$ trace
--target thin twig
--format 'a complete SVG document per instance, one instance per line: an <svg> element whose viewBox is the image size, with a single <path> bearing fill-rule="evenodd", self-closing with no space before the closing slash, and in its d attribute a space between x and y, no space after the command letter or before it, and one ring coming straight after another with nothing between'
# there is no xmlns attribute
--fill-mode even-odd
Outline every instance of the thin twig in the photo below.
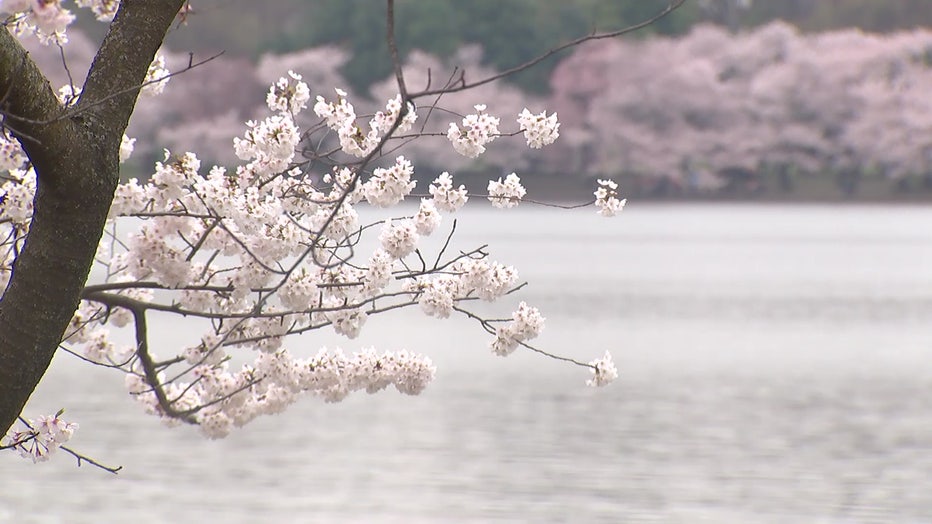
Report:
<svg viewBox="0 0 932 524"><path fill-rule="evenodd" d="M82 462L86 462L96 467L113 474L118 474L119 471L123 469L123 466L119 466L115 467L107 466L85 455L81 454L66 446L60 446L61 449L76 458L78 467L82 466Z"/></svg>

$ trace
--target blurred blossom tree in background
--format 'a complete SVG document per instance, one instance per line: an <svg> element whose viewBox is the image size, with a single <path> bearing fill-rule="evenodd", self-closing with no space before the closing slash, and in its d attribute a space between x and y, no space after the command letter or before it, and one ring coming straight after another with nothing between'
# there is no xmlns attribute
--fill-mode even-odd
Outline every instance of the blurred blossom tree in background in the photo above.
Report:
<svg viewBox="0 0 932 524"><path fill-rule="evenodd" d="M698 26L681 38L606 42L579 50L557 67L552 80L553 94L548 104L564 116L562 131L565 138L549 153L552 167L593 176L619 176L624 170L647 185L663 179L679 191L709 191L735 183L740 172L756 177L765 174L790 174L800 180L836 176L860 178L871 176L893 182L932 174L932 106L925 88L932 84L932 68L928 59L932 46L932 31L920 30L876 36L853 30L806 34L783 22L775 22L734 36L715 26Z"/></svg>
<svg viewBox="0 0 932 524"><path fill-rule="evenodd" d="M396 16L394 1L383 11L354 2L324 4L324 21L346 17L359 26L345 36L365 46L381 44L387 52L375 61L352 65L355 58L332 49L264 57L254 69L235 59L182 57L158 52L168 30L180 31L194 11L184 0L76 0L108 27L100 45L67 30L76 16L58 1L9 0L0 2L0 115L0 234L0 423L11 428L57 351L124 373L127 390L146 410L169 424L196 424L209 438L218 438L262 415L279 413L304 393L335 402L358 390L375 393L390 386L405 394L419 394L434 377L430 358L403 350L319 348L290 350L304 333L325 329L354 340L370 316L413 307L432 317L463 316L490 334L490 351L503 357L521 348L588 369L588 385L603 386L618 376L609 352L585 363L531 346L546 321L537 309L520 301L511 316L489 319L474 311L473 304L507 297L522 287L516 268L491 260L486 246L455 247L455 221L443 223L470 199L484 199L500 209L533 203L515 172L468 191L449 171L462 164L458 158L479 159L499 141L523 141L533 151L552 144L560 136L560 124L538 99L524 98L516 89L505 98L488 88L496 81L529 69L550 54L645 27L674 10L682 1L664 4L638 24L610 33L592 33L554 48L528 34L502 74L489 67L476 49L457 51L466 67L449 68L424 53L398 51L395 21L405 21L412 40L438 38L438 30ZM4 436L1 446L41 462L70 438L77 426L58 414L26 419ZM139 116L158 117L160 124L142 122L148 141L167 146L145 179L120 182L120 166L137 148L137 139L124 134L139 96ZM203 329L200 338L187 347L168 347L147 329L152 314L173 315ZM358 88L356 66L391 78L372 87L380 105L362 111L338 81L345 79ZM593 212L612 217L624 207L616 182L600 179L590 188ZM429 184L418 184L407 146L415 157L421 141L434 141L454 152L425 168ZM517 22L532 14L532 3L474 3L454 5ZM57 91L20 42L59 51L56 69L65 73ZM208 98L170 97L169 78L178 73L197 75ZM521 167L526 157L512 145L498 151L495 162ZM230 156L217 145L223 133L240 128ZM502 46L513 39L494 32L469 35ZM227 162L208 167L194 151L203 140L208 156ZM209 99L221 91L244 100L240 106ZM454 16L452 4L437 4L434 17ZM265 107L242 109L253 96L264 99ZM127 330L133 343L122 345L114 334ZM431 234L440 237L435 248L420 242ZM101 279L86 283L93 264ZM142 97L165 96L147 107ZM87 77L74 76L86 65Z"/></svg>

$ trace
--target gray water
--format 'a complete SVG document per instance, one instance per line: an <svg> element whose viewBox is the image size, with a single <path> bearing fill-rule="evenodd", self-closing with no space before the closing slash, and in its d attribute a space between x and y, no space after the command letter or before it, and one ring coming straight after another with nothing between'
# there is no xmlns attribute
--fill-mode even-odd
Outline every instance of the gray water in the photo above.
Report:
<svg viewBox="0 0 932 524"><path fill-rule="evenodd" d="M295 341L309 350L337 342L348 350L372 344L385 349L407 348L432 355L439 369L436 381L420 397L404 397L392 391L328 405L309 398L281 415L262 419L222 441L205 441L191 428L165 429L122 392L122 377L59 355L26 412L33 415L64 409L82 426L71 443L77 450L124 469L117 477L76 463L65 454L37 466L10 455L0 458L0 522L34 523L343 522L553 522L790 523L932 522L932 208L857 206L632 206L612 222L590 214L528 209L515 213L472 210L460 217L459 247L489 242L496 259L516 265L531 284L520 297L541 309L548 321L540 346L587 361L611 349L622 374L616 383L600 391L584 387L587 371L520 352L502 360L486 351L487 336L467 319L434 320L414 314L371 320L359 342L317 335ZM178 343L191 333L163 329L162 344Z"/></svg>

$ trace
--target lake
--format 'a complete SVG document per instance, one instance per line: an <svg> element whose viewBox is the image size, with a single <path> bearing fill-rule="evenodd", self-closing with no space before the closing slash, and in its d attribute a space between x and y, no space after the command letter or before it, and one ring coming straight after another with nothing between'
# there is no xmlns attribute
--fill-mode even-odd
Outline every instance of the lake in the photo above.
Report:
<svg viewBox="0 0 932 524"><path fill-rule="evenodd" d="M522 299L540 308L548 322L538 346L588 362L610 348L621 373L616 383L599 390L585 387L588 371L522 351L503 359L488 352L489 338L469 319L430 319L414 311L370 320L359 340L349 341L327 333L299 338L289 347L315 352L320 345L406 349L430 354L438 368L436 380L420 397L406 397L391 391L328 405L309 397L282 415L260 419L222 441L205 441L192 427L166 429L124 394L122 375L86 366L61 353L28 407L28 417L64 409L81 427L69 445L103 462L125 467L117 476L84 466L63 453L38 466L10 454L0 459L0 522L35 523L341 522L362 523L494 522L667 523L921 523L932 521L932 207L872 205L633 205L609 221L586 211L466 209L460 216L456 244L464 250L488 242L494 259L517 266L530 286L486 311L507 313ZM155 318L162 355L194 334Z"/></svg>

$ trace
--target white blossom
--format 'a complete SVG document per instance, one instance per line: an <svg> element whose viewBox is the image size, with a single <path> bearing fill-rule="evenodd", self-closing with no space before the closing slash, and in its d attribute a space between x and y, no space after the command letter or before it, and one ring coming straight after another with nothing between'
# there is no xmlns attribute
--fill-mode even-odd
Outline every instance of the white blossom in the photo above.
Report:
<svg viewBox="0 0 932 524"><path fill-rule="evenodd" d="M364 284L363 293L371 295L376 293L389 284L392 278L392 266L394 261L393 257L389 253L382 249L377 249L369 259L368 268L364 277Z"/></svg>
<svg viewBox="0 0 932 524"><path fill-rule="evenodd" d="M506 326L501 326L496 329L496 335L490 345L490 348L494 354L501 356L505 356L509 355L516 350L519 345L519 340L511 331L510 325L504 325Z"/></svg>
<svg viewBox="0 0 932 524"><path fill-rule="evenodd" d="M114 350L114 345L109 337L110 331L105 328L99 328L94 330L86 335L86 341L83 345L85 357L92 361L102 363L109 363L111 354Z"/></svg>
<svg viewBox="0 0 932 524"><path fill-rule="evenodd" d="M318 96L314 108L315 114L324 119L328 127L337 132L341 147L344 153L359 157L366 157L380 142L379 130L380 124L376 118L371 121L368 131L362 129L356 122L357 117L354 108L346 99L347 93L340 89L335 89L338 96L337 102L328 102L322 96Z"/></svg>
<svg viewBox="0 0 932 524"><path fill-rule="evenodd" d="M234 424L234 419L217 407L212 406L197 412L197 422L202 433L209 439L217 439L226 437L232 431Z"/></svg>
<svg viewBox="0 0 932 524"><path fill-rule="evenodd" d="M134 150L134 147L136 140L135 138L130 138L124 134L122 138L120 148L119 155L120 163L124 162L130 158Z"/></svg>
<svg viewBox="0 0 932 524"><path fill-rule="evenodd" d="M443 211L454 212L461 208L468 201L467 191L465 186L461 185L456 189L453 188L452 176L447 172L443 172L435 179L429 187L429 192L433 198L435 207Z"/></svg>
<svg viewBox="0 0 932 524"><path fill-rule="evenodd" d="M307 271L302 268L288 277L279 289L278 296L283 306L290 309L299 311L307 308L314 304L318 297L320 291L318 285L320 282L317 275Z"/></svg>
<svg viewBox="0 0 932 524"><path fill-rule="evenodd" d="M0 185L0 203L0 223L5 220L9 220L13 224L22 228L28 227L33 211L33 199L36 188L35 170L31 169L24 171L13 169L10 173L10 179Z"/></svg>
<svg viewBox="0 0 932 524"><path fill-rule="evenodd" d="M370 123L372 128L383 134L387 133L399 116L402 106L400 93L386 103L386 110L377 112ZM406 113L399 125L394 132L398 135L406 132L411 129L417 118L417 114L414 105L409 102Z"/></svg>
<svg viewBox="0 0 932 524"><path fill-rule="evenodd" d="M217 366L228 356L222 345L222 339L218 335L211 333L202 336L200 343L186 348L182 351L181 355L188 364L197 365L204 367Z"/></svg>
<svg viewBox="0 0 932 524"><path fill-rule="evenodd" d="M415 224L410 220L395 221L389 220L385 222L379 238L382 247L388 254L397 259L401 259L413 252L417 245L419 238Z"/></svg>
<svg viewBox="0 0 932 524"><path fill-rule="evenodd" d="M606 180L598 179L599 188L593 193L596 199L595 204L598 209L598 213L603 216L608 217L614 216L623 209L626 203L626 199L619 200L617 190L618 186L613 180Z"/></svg>
<svg viewBox="0 0 932 524"><path fill-rule="evenodd" d="M420 294L418 301L422 311L427 315L442 318L448 318L453 311L456 297L459 290L459 279L453 276L447 275L442 275L434 278L420 280L418 284Z"/></svg>
<svg viewBox="0 0 932 524"><path fill-rule="evenodd" d="M484 259L464 258L452 265L452 269L459 274L463 285L470 291L474 291L482 300L492 301L502 296L513 289L518 280L517 270L512 266L505 266L497 262L491 263Z"/></svg>
<svg viewBox="0 0 932 524"><path fill-rule="evenodd" d="M151 182L161 190L163 196L166 200L180 198L185 194L185 190L191 187L197 180L197 172L200 167L200 161L193 153L188 152L174 158L169 150L164 150L164 161L156 163L155 173L151 176Z"/></svg>
<svg viewBox="0 0 932 524"><path fill-rule="evenodd" d="M112 20L120 4L119 0L76 0L76 4L81 7L87 7L91 9L98 21L108 22Z"/></svg>
<svg viewBox="0 0 932 524"><path fill-rule="evenodd" d="M334 331L351 339L356 338L360 332L367 319L367 315L365 311L358 309L342 309L335 311L327 313L327 316L333 324Z"/></svg>
<svg viewBox="0 0 932 524"><path fill-rule="evenodd" d="M28 159L21 147L19 141L11 136L5 130L0 132L0 172L11 170L18 170L22 168Z"/></svg>
<svg viewBox="0 0 932 524"><path fill-rule="evenodd" d="M413 218L416 230L420 235L429 236L438 227L442 220L441 216L437 210L433 200L427 199L422 199L418 211Z"/></svg>
<svg viewBox="0 0 932 524"><path fill-rule="evenodd" d="M249 121L246 124L248 128L243 139L234 138L234 147L237 157L243 160L254 160L250 165L260 175L272 174L286 170L295 154L295 149L300 139L297 127L289 114L278 114L267 117L263 122Z"/></svg>
<svg viewBox="0 0 932 524"><path fill-rule="evenodd" d="M25 17L18 20L14 18L13 30L15 34L36 34L40 42L45 45L52 43L63 44L67 43L66 29L75 19L74 15L67 9L63 8L60 0L33 0L29 1L19 0L4 0L0 5L0 15L20 13L24 13Z"/></svg>
<svg viewBox="0 0 932 524"><path fill-rule="evenodd" d="M605 386L615 380L618 376L618 372L611 355L607 350L603 357L589 362L593 376L587 381L587 385L595 387Z"/></svg>
<svg viewBox="0 0 932 524"><path fill-rule="evenodd" d="M517 206L526 193L525 188L520 184L520 179L514 172L506 177L504 183L500 177L498 181L490 181L488 187L489 196L488 197L494 207L503 208L509 208Z"/></svg>
<svg viewBox="0 0 932 524"><path fill-rule="evenodd" d="M82 92L81 86L80 87L69 84L60 87L56 93L57 97L63 106L71 106L76 104Z"/></svg>
<svg viewBox="0 0 932 524"><path fill-rule="evenodd" d="M144 81L144 85L140 93L146 96L153 96L161 94L168 83L170 78L170 71L166 68L164 56L158 52L149 67Z"/></svg>
<svg viewBox="0 0 932 524"><path fill-rule="evenodd" d="M328 127L335 130L344 126L347 121L355 122L356 116L354 108L346 99L347 94L343 89L335 88L338 98L336 103L327 102L323 96L317 96L314 111L317 116L325 119Z"/></svg>
<svg viewBox="0 0 932 524"><path fill-rule="evenodd" d="M329 208L320 208L311 219L313 223L313 227L318 230L323 229L322 234L326 237L333 240L341 240L351 233L355 233L359 228L358 214L353 206L345 204L338 208L334 214L333 210Z"/></svg>
<svg viewBox="0 0 932 524"><path fill-rule="evenodd" d="M522 301L517 310L513 312L512 330L511 331L513 335L523 341L535 338L543 330L545 319L541 314L537 308L531 307Z"/></svg>
<svg viewBox="0 0 932 524"><path fill-rule="evenodd" d="M415 182L410 179L414 173L414 169L411 163L403 156L398 156L393 166L389 168L376 168L368 181L362 185L361 193L370 204L380 207L387 207L392 206L403 200L415 187Z"/></svg>
<svg viewBox="0 0 932 524"><path fill-rule="evenodd" d="M521 302L518 308L512 315L513 320L507 324L496 329L496 335L490 346L493 352L500 356L506 356L514 351L519 344L536 337L543 329L545 320L536 308L528 306L525 302Z"/></svg>
<svg viewBox="0 0 932 524"><path fill-rule="evenodd" d="M394 378L393 382L397 390L403 394L414 395L420 394L433 379L436 371L436 369L429 358L407 352L403 350L393 355Z"/></svg>
<svg viewBox="0 0 932 524"><path fill-rule="evenodd" d="M16 429L10 429L0 443L5 446L11 446L19 453L21 457L31 459L34 463L47 461L50 457L59 447L70 440L74 433L79 427L77 423L68 422L61 418L63 409L54 415L40 416L33 420L27 419L22 428Z"/></svg>
<svg viewBox="0 0 932 524"><path fill-rule="evenodd" d="M496 139L500 134L498 128L500 120L485 113L486 105L475 105L476 113L468 115L461 120L461 127L451 121L449 125L447 136L457 153L470 158L475 158L485 152L487 144Z"/></svg>
<svg viewBox="0 0 932 524"><path fill-rule="evenodd" d="M528 147L535 149L539 149L546 145L552 144L559 136L559 125L556 112L548 117L545 111L535 115L530 112L527 108L525 108L518 116L517 122L519 123L520 129L524 134Z"/></svg>
<svg viewBox="0 0 932 524"><path fill-rule="evenodd" d="M353 121L347 120L337 131L341 146L344 153L358 157L364 157L373 151L380 141L379 135L377 129L370 129L367 133Z"/></svg>
<svg viewBox="0 0 932 524"><path fill-rule="evenodd" d="M310 98L310 92L307 84L302 81L302 76L291 71L288 71L288 76L279 78L279 80L272 84L266 98L266 102L269 109L275 112L286 112L295 115L308 106L307 103Z"/></svg>
<svg viewBox="0 0 932 524"><path fill-rule="evenodd" d="M134 212L142 212L146 207L150 201L150 197L145 187L139 184L138 179L132 178L117 187L110 211L110 217L124 216Z"/></svg>

